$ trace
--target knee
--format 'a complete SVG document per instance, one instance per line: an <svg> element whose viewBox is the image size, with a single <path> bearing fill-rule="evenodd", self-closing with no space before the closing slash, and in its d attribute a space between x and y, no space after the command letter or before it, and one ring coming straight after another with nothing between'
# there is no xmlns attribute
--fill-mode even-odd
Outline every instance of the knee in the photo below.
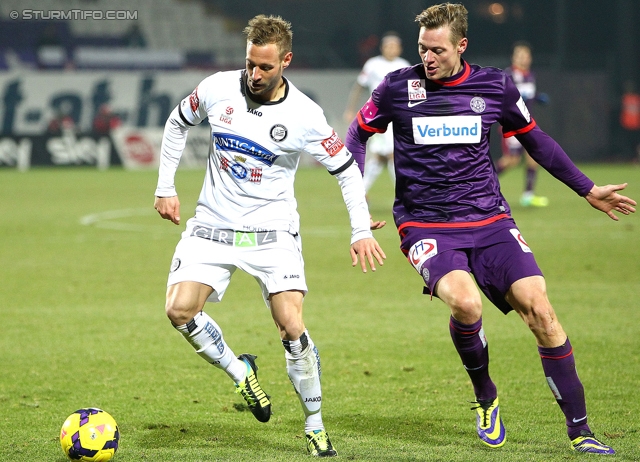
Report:
<svg viewBox="0 0 640 462"><path fill-rule="evenodd" d="M170 321L176 326L187 324L200 310L195 304L186 302L185 300L175 297L167 297L165 308L165 312Z"/></svg>
<svg viewBox="0 0 640 462"><path fill-rule="evenodd" d="M186 310L180 306L167 300L165 307L165 312L170 321L175 325L184 325L192 319L188 317Z"/></svg>
<svg viewBox="0 0 640 462"><path fill-rule="evenodd" d="M542 344L546 344L548 340L564 334L561 326L552 307L547 300L537 304L533 304L522 316L527 325L534 335Z"/></svg>
<svg viewBox="0 0 640 462"><path fill-rule="evenodd" d="M450 299L449 304L454 318L464 324L472 324L476 322L481 318L482 312L482 305L480 297L476 294L458 294Z"/></svg>
<svg viewBox="0 0 640 462"><path fill-rule="evenodd" d="M280 332L281 339L286 340L293 341L299 339L305 331L305 326L301 319L297 320L291 319L288 323L282 324L277 324Z"/></svg>

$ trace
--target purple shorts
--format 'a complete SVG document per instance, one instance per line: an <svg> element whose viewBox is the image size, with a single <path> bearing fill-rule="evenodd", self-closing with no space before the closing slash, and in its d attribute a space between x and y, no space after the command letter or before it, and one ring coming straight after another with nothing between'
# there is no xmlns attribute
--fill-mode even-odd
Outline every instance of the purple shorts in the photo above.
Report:
<svg viewBox="0 0 640 462"><path fill-rule="evenodd" d="M511 218L505 218L484 226L461 228L434 228L408 227L403 230L401 248L410 262L423 278L426 286L426 292L435 295L434 288L441 277L454 270L462 270L472 274L480 288L487 298L505 314L513 309L504 297L513 283L520 279L531 276L542 275L531 250L525 241Z"/></svg>

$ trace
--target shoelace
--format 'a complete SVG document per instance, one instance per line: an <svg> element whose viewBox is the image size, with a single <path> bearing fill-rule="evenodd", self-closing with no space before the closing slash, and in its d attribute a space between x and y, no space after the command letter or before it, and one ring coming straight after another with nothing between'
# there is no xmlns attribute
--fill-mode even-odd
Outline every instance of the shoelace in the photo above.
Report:
<svg viewBox="0 0 640 462"><path fill-rule="evenodd" d="M483 421L482 426L487 426L488 424L489 415L488 412L488 408L484 409L486 408L479 402L471 402L471 404L476 404L476 406L469 409L474 410L481 408L483 409Z"/></svg>
<svg viewBox="0 0 640 462"><path fill-rule="evenodd" d="M246 389L244 382L242 385L238 385L238 386L235 392L241 394L245 399L249 405L255 405L257 401L251 391Z"/></svg>
<svg viewBox="0 0 640 462"><path fill-rule="evenodd" d="M311 438L314 442L318 448L320 450L324 450L328 448L327 440L327 436L326 432L321 432L319 433L311 433Z"/></svg>

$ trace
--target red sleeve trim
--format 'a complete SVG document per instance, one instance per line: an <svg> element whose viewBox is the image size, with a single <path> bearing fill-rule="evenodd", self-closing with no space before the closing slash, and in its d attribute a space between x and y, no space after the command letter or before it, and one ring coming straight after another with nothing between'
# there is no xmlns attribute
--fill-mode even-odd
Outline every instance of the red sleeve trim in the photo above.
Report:
<svg viewBox="0 0 640 462"><path fill-rule="evenodd" d="M526 133L530 131L537 125L534 119L532 119L530 123L526 126L520 129L503 133L503 137L506 138L516 135Z"/></svg>
<svg viewBox="0 0 640 462"><path fill-rule="evenodd" d="M509 218L509 214L501 214L484 220L473 222L438 223L406 222L399 226L398 230L401 234L404 229L408 227L427 228L471 228L484 226L493 223L502 219Z"/></svg>
<svg viewBox="0 0 640 462"><path fill-rule="evenodd" d="M364 121L359 111L358 110L357 117L359 127L368 132L379 133L383 133L387 130L385 129L379 129L368 126Z"/></svg>

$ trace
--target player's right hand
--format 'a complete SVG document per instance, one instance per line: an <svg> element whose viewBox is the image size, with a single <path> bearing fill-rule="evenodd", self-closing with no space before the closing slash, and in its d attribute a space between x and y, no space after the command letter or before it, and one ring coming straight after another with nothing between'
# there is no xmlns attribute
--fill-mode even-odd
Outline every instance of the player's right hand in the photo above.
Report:
<svg viewBox="0 0 640 462"><path fill-rule="evenodd" d="M160 215L164 219L169 220L178 226L180 223L180 204L178 196L166 197L156 197L154 203L154 208Z"/></svg>
<svg viewBox="0 0 640 462"><path fill-rule="evenodd" d="M368 263L372 271L376 272L376 267L374 262L374 258L382 266L386 257L385 253L374 238L365 238L354 242L351 246L350 251L352 259L352 266L356 266L359 258L362 272L365 273L368 271L366 267Z"/></svg>

